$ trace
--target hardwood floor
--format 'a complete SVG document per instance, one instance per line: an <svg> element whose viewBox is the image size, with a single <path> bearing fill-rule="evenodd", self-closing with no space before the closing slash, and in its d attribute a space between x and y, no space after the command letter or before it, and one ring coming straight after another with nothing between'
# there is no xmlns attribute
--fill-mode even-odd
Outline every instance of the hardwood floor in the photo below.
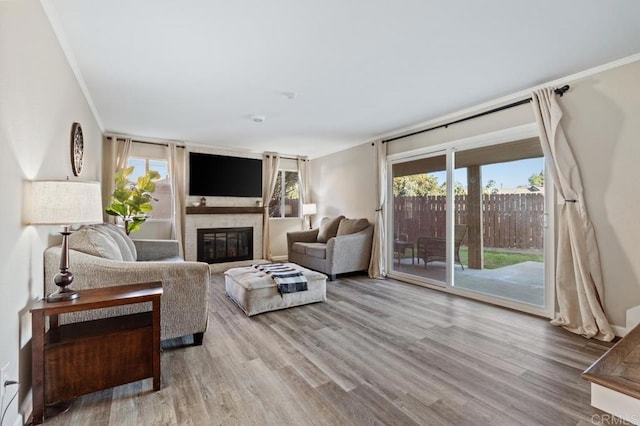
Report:
<svg viewBox="0 0 640 426"><path fill-rule="evenodd" d="M222 274L213 275L209 325L202 347L178 347L183 342L168 342L162 355L162 390L153 393L151 379L77 398L70 411L47 421L52 425L141 425L178 424L182 425L247 424L300 425L304 424L541 425L592 425L592 415L602 413L590 407L589 384L581 379L579 374L612 345L581 338L548 324L546 320L392 280L373 280L362 277L347 277L328 283L328 302L247 317L225 296Z"/></svg>

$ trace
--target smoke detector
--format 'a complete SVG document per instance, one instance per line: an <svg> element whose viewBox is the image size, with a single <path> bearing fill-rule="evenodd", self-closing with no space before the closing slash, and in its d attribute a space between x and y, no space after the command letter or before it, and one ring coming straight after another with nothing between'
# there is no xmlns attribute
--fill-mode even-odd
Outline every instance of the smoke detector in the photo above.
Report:
<svg viewBox="0 0 640 426"><path fill-rule="evenodd" d="M251 118L252 121L257 123L261 123L265 121L266 119L267 118L263 115L252 115Z"/></svg>
<svg viewBox="0 0 640 426"><path fill-rule="evenodd" d="M289 92L282 92L282 96L283 96L289 99L290 100L294 100L296 97L296 93L292 91L287 91Z"/></svg>

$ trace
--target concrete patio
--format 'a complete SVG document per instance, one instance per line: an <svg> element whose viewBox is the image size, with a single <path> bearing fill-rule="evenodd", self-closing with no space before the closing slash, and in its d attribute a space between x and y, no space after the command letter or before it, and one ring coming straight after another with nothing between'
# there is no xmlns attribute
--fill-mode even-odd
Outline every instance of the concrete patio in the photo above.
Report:
<svg viewBox="0 0 640 426"><path fill-rule="evenodd" d="M506 299L538 306L544 306L544 266L542 262L528 261L496 269L470 269L466 267L463 271L459 264L454 265L454 286L485 294L491 295ZM400 263L394 257L393 270L421 277L437 280L444 283L446 279L446 266L444 262L433 261L425 268L424 263L415 259L413 265L411 258L403 258Z"/></svg>

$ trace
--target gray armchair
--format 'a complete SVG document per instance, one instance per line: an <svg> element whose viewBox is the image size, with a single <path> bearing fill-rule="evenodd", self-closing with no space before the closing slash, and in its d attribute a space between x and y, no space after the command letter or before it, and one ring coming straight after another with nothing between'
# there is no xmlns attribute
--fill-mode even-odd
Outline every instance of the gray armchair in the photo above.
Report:
<svg viewBox="0 0 640 426"><path fill-rule="evenodd" d="M166 240L131 240L123 233L119 236L113 232L121 232L115 225L101 224L81 228L70 236L70 271L75 275L71 287L77 290L153 281L162 281L163 295L161 299L161 339L164 340L187 335L194 335L194 344L201 344L204 332L207 327L210 272L207 264L198 262L184 262L179 256L178 241ZM89 311L61 316L60 324L128 314L148 310L149 307L140 304L123 307ZM49 247L44 253L45 285L45 293L49 294L57 289L52 279L58 271L61 247Z"/></svg>
<svg viewBox="0 0 640 426"><path fill-rule="evenodd" d="M318 240L318 236L323 233L322 228L303 231L291 232L287 233L288 251L288 261L327 274L330 280L334 280L337 274L367 270L369 266L373 234L373 226L365 219L354 220L342 219L338 228L325 242Z"/></svg>

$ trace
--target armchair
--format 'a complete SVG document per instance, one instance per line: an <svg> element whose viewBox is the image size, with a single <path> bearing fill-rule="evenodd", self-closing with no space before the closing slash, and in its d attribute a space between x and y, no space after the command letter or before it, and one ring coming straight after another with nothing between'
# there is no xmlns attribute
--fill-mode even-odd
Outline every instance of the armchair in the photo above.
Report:
<svg viewBox="0 0 640 426"><path fill-rule="evenodd" d="M171 240L130 240L123 232L113 225L103 224L84 227L70 236L70 268L74 275L73 288L77 290L151 281L161 281L164 291L161 301L161 340L193 334L195 344L202 344L203 332L207 329L209 284L210 278L209 268L206 263L194 262L185 262L178 256L178 242ZM89 311L61 316L60 324L89 320L145 311L148 307L140 304L123 307ZM52 278L58 271L61 248L57 246L46 249L44 254L45 284L45 293L50 292L56 288ZM122 235L114 234L114 229Z"/></svg>
<svg viewBox="0 0 640 426"><path fill-rule="evenodd" d="M418 252L418 263L421 258L425 263L425 269L429 261L438 260L446 260L446 238L426 237L422 237L417 240ZM454 226L454 251L455 259L464 271L464 267L461 261L459 252L462 240L463 240L467 230L467 225L463 224Z"/></svg>
<svg viewBox="0 0 640 426"><path fill-rule="evenodd" d="M338 227L335 235L330 236L325 242L318 242L318 235L322 233L320 229L292 232L287 233L288 251L288 261L327 274L330 280L334 280L337 274L358 271L367 270L369 266L373 233L373 226L365 219L354 220L344 219L339 221L343 231Z"/></svg>

